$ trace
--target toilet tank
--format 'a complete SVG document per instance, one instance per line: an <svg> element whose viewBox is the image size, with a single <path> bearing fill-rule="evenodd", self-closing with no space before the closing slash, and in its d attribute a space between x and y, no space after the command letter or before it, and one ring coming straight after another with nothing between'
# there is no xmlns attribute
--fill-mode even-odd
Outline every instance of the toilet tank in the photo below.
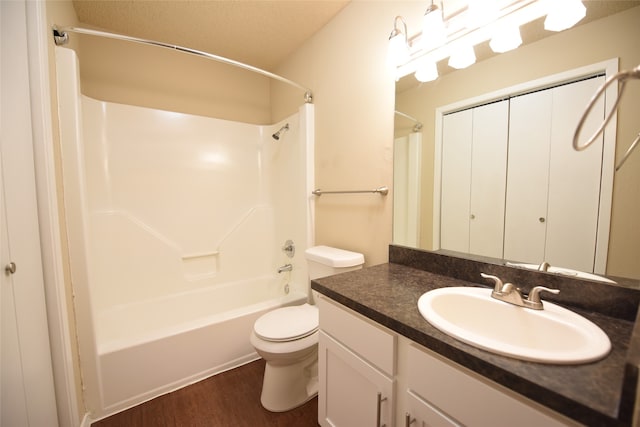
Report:
<svg viewBox="0 0 640 427"><path fill-rule="evenodd" d="M305 253L308 265L308 270L310 279L316 279L340 273L361 269L364 263L364 258L363 254L326 246L315 246L306 250Z"/></svg>

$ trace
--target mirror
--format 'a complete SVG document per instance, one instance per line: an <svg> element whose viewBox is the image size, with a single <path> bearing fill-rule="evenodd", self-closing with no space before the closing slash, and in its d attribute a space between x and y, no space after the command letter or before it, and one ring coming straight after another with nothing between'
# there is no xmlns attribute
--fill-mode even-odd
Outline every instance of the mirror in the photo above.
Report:
<svg viewBox="0 0 640 427"><path fill-rule="evenodd" d="M477 63L465 69L453 71L444 61L438 62L439 79L428 83L419 83L412 74L403 78L396 83L396 111L401 112L395 116L395 138L408 141L411 134L418 134L421 141L418 148L411 149L420 153L418 159L407 159L407 149L401 149L406 154L397 157L403 164L394 169L394 195L402 195L402 200L394 205L394 243L426 250L442 250L434 240L434 223L439 215L434 215L434 189L439 178L434 176L438 168L434 168L436 140L436 110L441 107L471 99L553 75L619 57L618 65L620 70L630 69L640 64L640 53L632 40L640 39L640 30L636 24L640 18L640 2L616 1L585 1L588 16L574 28L558 33L543 31L543 18L521 28L524 44L514 51L497 55L492 53L487 42L476 47ZM640 151L632 154L621 169L614 174L609 243L605 275L619 282L640 284L640 201ZM640 110L640 81L636 80L627 84L618 109L615 160L619 161L640 130L637 114ZM403 185L410 167L414 185ZM417 230L414 238L407 238L407 227ZM416 120L423 128L415 133ZM520 261L496 259L496 262Z"/></svg>

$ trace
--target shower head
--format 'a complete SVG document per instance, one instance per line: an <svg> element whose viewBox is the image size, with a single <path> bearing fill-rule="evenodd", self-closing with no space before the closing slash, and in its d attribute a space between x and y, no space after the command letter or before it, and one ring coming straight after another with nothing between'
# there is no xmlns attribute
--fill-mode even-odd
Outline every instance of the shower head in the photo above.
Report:
<svg viewBox="0 0 640 427"><path fill-rule="evenodd" d="M288 123L283 126L275 133L272 136L276 141L280 139L280 137L281 133L282 133L289 130L289 125Z"/></svg>

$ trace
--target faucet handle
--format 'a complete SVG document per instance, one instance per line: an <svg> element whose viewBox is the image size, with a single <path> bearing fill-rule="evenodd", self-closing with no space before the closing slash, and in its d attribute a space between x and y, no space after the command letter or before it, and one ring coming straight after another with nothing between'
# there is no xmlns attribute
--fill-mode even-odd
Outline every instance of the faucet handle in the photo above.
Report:
<svg viewBox="0 0 640 427"><path fill-rule="evenodd" d="M547 272L548 272L548 270L551 266L548 262L544 261L538 266L538 271Z"/></svg>
<svg viewBox="0 0 640 427"><path fill-rule="evenodd" d="M483 273L481 273L481 276L486 279L489 279L494 281L494 292L501 292L503 288L503 284L502 280L498 277L496 276Z"/></svg>
<svg viewBox="0 0 640 427"><path fill-rule="evenodd" d="M548 292L554 294L559 294L560 290L556 289L552 289L541 286L536 286L529 292L528 297L528 301L533 304L542 304L540 297L540 292Z"/></svg>

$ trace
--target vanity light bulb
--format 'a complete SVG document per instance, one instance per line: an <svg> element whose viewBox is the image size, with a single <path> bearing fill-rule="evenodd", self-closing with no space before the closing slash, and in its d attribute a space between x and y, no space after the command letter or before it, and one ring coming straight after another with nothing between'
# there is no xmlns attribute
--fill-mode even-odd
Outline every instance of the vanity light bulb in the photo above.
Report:
<svg viewBox="0 0 640 427"><path fill-rule="evenodd" d="M392 69L409 61L410 57L409 48L405 40L404 34L398 33L389 39L388 52L387 58L388 64Z"/></svg>
<svg viewBox="0 0 640 427"><path fill-rule="evenodd" d="M435 5L431 5L427 10L423 18L423 25L421 39L423 49L427 51L442 46L446 41L446 30L443 18L442 10Z"/></svg>
<svg viewBox="0 0 640 427"><path fill-rule="evenodd" d="M420 62L415 73L415 77L418 81L423 82L427 82L432 81L438 78L438 72L436 64L432 61L428 60L424 60Z"/></svg>
<svg viewBox="0 0 640 427"><path fill-rule="evenodd" d="M469 66L475 63L476 59L474 50L472 46L466 45L468 46L463 46L454 51L450 58L449 57L448 65L454 68L459 69L467 68Z"/></svg>
<svg viewBox="0 0 640 427"><path fill-rule="evenodd" d="M497 53L503 53L517 48L522 44L522 40L519 27L514 25L515 26L506 26L497 29L493 37L490 42L490 46L493 51Z"/></svg>
<svg viewBox="0 0 640 427"><path fill-rule="evenodd" d="M581 0L547 0L548 13L544 23L544 28L549 31L562 31L571 27L585 17L586 13L586 9Z"/></svg>

